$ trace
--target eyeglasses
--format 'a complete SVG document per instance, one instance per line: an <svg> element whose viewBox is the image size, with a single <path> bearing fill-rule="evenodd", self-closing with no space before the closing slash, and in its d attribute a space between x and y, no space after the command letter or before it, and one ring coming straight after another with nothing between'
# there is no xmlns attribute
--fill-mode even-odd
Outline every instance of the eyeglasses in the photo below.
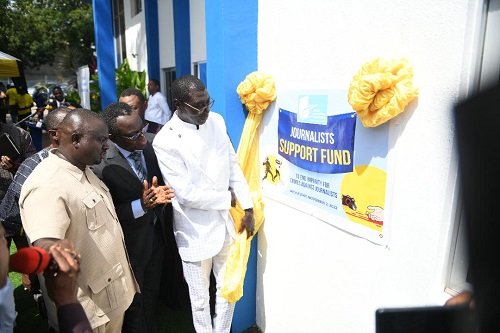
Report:
<svg viewBox="0 0 500 333"><path fill-rule="evenodd" d="M147 125L146 125L139 131L135 134L131 136L129 136L117 135L120 137L131 141L135 141L139 139L141 137L145 135L145 133L144 135L146 129Z"/></svg>
<svg viewBox="0 0 500 333"><path fill-rule="evenodd" d="M196 111L201 114L202 113L206 110L210 110L214 104L215 102L215 100L211 98L210 99L209 103L204 106L200 109L189 104L185 102L182 101L180 102L186 105Z"/></svg>

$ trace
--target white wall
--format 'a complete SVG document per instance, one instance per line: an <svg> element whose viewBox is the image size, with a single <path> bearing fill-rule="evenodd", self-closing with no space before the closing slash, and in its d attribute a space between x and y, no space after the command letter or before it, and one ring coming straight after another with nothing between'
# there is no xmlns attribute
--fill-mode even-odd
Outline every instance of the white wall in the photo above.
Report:
<svg viewBox="0 0 500 333"><path fill-rule="evenodd" d="M130 1L124 1L125 29L127 56L131 69L141 71L146 71L147 79L149 81L149 76L147 64L147 51L145 19L145 12L143 3L143 10L138 14L132 17L131 12L131 5ZM171 67L175 67L175 49L174 38L173 9L172 0L158 0L158 18L160 61L160 70ZM165 84L163 74L161 72L160 82L163 91Z"/></svg>
<svg viewBox="0 0 500 333"><path fill-rule="evenodd" d="M175 67L175 55L174 32L173 11L173 7L172 0L158 0L158 13L159 35L160 63L160 69ZM162 82L162 87L164 87L164 82Z"/></svg>
<svg viewBox="0 0 500 333"><path fill-rule="evenodd" d="M259 1L258 32L258 69L274 76L278 92L290 89L347 89L352 77L363 63L379 56L390 58L407 58L414 67L415 83L420 89L418 100L396 119L391 122L388 161L386 219L390 235L389 246L385 248L348 234L308 215L266 198L266 220L259 234L258 249L257 324L268 333L295 332L367 333L375 331L375 311L377 307L443 304L447 296L444 291L448 270L449 252L456 200L456 170L451 106L469 87L476 61L473 48L479 25L480 1L469 0L409 1L378 0L374 1L275 0ZM276 112L272 106L267 112Z"/></svg>
<svg viewBox="0 0 500 333"><path fill-rule="evenodd" d="M131 1L124 1L125 34L127 54L126 55L132 70L143 71L147 71L147 49L146 40L144 6L142 11L138 14L132 17L131 10Z"/></svg>
<svg viewBox="0 0 500 333"><path fill-rule="evenodd" d="M205 20L205 0L190 0L190 28L191 50L191 62L194 63L195 62L206 61L206 43Z"/></svg>

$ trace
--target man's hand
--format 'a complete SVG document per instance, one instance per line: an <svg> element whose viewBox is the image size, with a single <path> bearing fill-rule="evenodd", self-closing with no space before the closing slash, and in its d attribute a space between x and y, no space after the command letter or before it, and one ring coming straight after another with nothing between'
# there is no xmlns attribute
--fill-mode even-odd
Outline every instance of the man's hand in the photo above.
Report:
<svg viewBox="0 0 500 333"><path fill-rule="evenodd" d="M245 214L243 218L242 219L242 223L240 228L239 233L242 233L246 228L247 234L247 238L248 238L252 236L254 232L255 222L253 213L253 209L245 209Z"/></svg>
<svg viewBox="0 0 500 333"><path fill-rule="evenodd" d="M10 157L4 155L2 156L1 157L0 166L5 170L9 171L13 169L14 167L13 161L10 158Z"/></svg>
<svg viewBox="0 0 500 333"><path fill-rule="evenodd" d="M158 180L156 176L155 175L152 179L152 183L151 188L155 193L156 197L156 204L165 204L170 203L175 196L174 192L176 192L174 190L167 185L159 186L158 184Z"/></svg>
<svg viewBox="0 0 500 333"><path fill-rule="evenodd" d="M3 288L8 278L9 266L9 260L10 258L9 249L7 245L7 241L5 237L5 230L2 224L0 222L0 288Z"/></svg>
<svg viewBox="0 0 500 333"><path fill-rule="evenodd" d="M143 185L142 201L141 199L142 208L146 211L152 209L157 205L156 202L156 194L153 190L153 189L149 187L147 180L144 180Z"/></svg>
<svg viewBox="0 0 500 333"><path fill-rule="evenodd" d="M232 188L230 187L227 189L230 191L231 195L231 207L236 207L236 196Z"/></svg>
<svg viewBox="0 0 500 333"><path fill-rule="evenodd" d="M52 259L57 265L50 265L44 272L48 296L53 300L57 307L68 304L77 303L77 292L78 288L77 283L77 279L80 269L80 256L76 251L72 243L66 239L55 242L49 249L49 253Z"/></svg>
<svg viewBox="0 0 500 333"><path fill-rule="evenodd" d="M17 170L21 163L21 159L18 158L17 160L13 161L10 157L3 155L2 157L1 155L0 165L3 169L8 171L12 173L13 174L15 174Z"/></svg>

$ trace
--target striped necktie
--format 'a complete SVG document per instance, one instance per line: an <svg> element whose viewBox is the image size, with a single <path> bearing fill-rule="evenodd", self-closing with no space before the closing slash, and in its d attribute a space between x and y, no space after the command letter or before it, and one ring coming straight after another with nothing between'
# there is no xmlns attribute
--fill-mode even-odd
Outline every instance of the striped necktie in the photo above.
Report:
<svg viewBox="0 0 500 333"><path fill-rule="evenodd" d="M146 178L146 171L143 165L142 160L142 152L140 151L133 151L129 156L133 161L135 168L136 173L138 177L141 181L142 183Z"/></svg>

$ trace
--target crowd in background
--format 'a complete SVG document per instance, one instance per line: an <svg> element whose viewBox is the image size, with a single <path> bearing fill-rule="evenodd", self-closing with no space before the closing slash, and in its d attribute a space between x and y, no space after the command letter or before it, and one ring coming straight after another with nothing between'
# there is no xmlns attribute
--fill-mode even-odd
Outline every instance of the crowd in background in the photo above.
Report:
<svg viewBox="0 0 500 333"><path fill-rule="evenodd" d="M4 115L11 114L12 124L1 118L0 134L7 133L19 150L19 155L9 156L0 151L1 192L0 215L4 233L0 237L6 239L0 263L0 275L8 272L8 249L12 240L18 249L34 246L45 250L58 265L38 274L25 275L22 282L34 293L41 294L51 329L62 332L159 332L156 315L161 289L167 289L174 305L179 302L185 292L191 306L194 328L197 332L230 332L234 306L220 295L225 264L236 232L246 231L248 236L253 234L254 222L251 197L248 186L239 166L222 117L210 111L214 103L202 82L194 76L188 75L173 81L172 92L175 112L171 112L157 80L151 79L148 84L149 100L136 88L124 89L117 102L107 106L101 114L66 101L61 87L52 88L53 99L45 99L41 96L27 97L24 88L0 89ZM15 324L15 311L12 307L12 287L9 282L0 280L0 308L7 309L0 325L0 332L10 332ZM23 123L24 118L41 123L49 138L50 145L37 152L33 145L29 130ZM238 201L245 212L240 230L236 230L228 211ZM212 273L215 278L215 292L210 291Z"/></svg>

